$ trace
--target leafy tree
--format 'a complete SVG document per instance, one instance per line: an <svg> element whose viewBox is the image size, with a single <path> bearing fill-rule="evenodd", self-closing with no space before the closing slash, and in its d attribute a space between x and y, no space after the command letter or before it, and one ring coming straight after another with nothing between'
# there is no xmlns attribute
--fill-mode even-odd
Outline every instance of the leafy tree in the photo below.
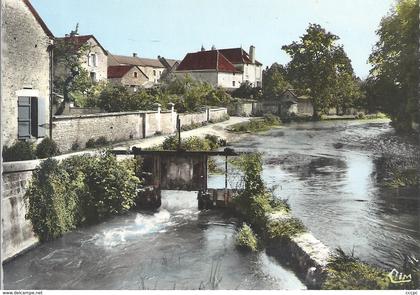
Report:
<svg viewBox="0 0 420 295"><path fill-rule="evenodd" d="M242 83L239 88L235 89L232 93L232 96L235 97L247 99L253 99L260 100L262 97L262 88L260 87L254 87L247 81L243 83Z"/></svg>
<svg viewBox="0 0 420 295"><path fill-rule="evenodd" d="M267 67L263 72L263 91L265 99L278 99L286 89L291 88L290 84L287 80L286 75L287 73L285 68L281 65L277 63L273 63L270 68Z"/></svg>
<svg viewBox="0 0 420 295"><path fill-rule="evenodd" d="M63 95L65 103L71 101L70 97L74 95L79 97L92 87L94 84L87 71L83 66L81 62L82 58L88 55L91 50L91 46L87 43L79 44L76 38L74 37L78 35L78 24L75 30L70 33L68 37L57 39L55 44L54 53L55 76L54 81L54 91Z"/></svg>
<svg viewBox="0 0 420 295"><path fill-rule="evenodd" d="M301 37L299 42L293 42L292 44L283 46L282 49L288 53L292 59L287 66L288 76L293 85L302 93L310 96L314 109L314 119L319 118L320 113L325 113L331 106L337 106L339 95L343 100L352 95L351 92L352 88L347 81L355 79L350 59L347 56L342 46L335 44L339 37L327 31L319 25L315 24L310 24L305 34ZM349 87L341 88L343 84Z"/></svg>
<svg viewBox="0 0 420 295"><path fill-rule="evenodd" d="M398 131L407 131L411 130L414 122L420 123L420 115L418 98L419 76L419 55L418 51L419 29L419 0L398 0L395 6L386 17L382 19L380 26L377 32L379 39L372 53L369 58L369 62L373 65L368 80L369 90L369 95L374 97L373 101L379 104L379 107L385 112L390 115L394 125Z"/></svg>

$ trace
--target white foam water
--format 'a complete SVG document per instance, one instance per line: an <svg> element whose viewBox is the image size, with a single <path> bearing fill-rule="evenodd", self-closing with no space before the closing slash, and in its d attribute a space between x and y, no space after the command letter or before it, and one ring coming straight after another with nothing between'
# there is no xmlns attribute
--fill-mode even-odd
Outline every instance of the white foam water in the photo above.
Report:
<svg viewBox="0 0 420 295"><path fill-rule="evenodd" d="M162 191L162 195L161 200L162 204L158 212L153 214L137 213L134 221L124 225L111 228L104 231L100 234L96 234L92 239L94 241L95 245L107 247L115 247L122 244L125 244L128 240L133 239L139 236L154 233L165 232L167 228L181 223L186 220L190 220L196 217L199 212L197 200L197 192L173 191Z"/></svg>

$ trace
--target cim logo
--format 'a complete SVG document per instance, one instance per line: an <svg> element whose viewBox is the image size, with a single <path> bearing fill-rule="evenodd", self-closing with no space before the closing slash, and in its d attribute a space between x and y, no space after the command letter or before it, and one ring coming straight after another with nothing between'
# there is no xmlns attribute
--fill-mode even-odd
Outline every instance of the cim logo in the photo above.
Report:
<svg viewBox="0 0 420 295"><path fill-rule="evenodd" d="M390 282L395 284L406 283L411 282L412 278L411 274L406 275L402 273L398 272L395 268L388 274L388 278L390 279Z"/></svg>

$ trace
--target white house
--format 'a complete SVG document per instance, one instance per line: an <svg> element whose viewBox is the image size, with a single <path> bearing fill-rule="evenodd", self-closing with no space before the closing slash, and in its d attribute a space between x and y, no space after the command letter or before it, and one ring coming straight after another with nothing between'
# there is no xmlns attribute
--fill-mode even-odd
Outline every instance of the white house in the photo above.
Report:
<svg viewBox="0 0 420 295"><path fill-rule="evenodd" d="M227 89L235 89L240 87L240 85L243 81L242 73L218 50L212 50L208 51L201 51L193 53L188 53L178 66L175 72L175 76L182 77L189 76L194 79L208 83L216 87L221 87Z"/></svg>
<svg viewBox="0 0 420 295"><path fill-rule="evenodd" d="M249 54L241 48L219 49L213 49L206 52L203 47L201 51L187 54L178 67L175 72L179 76L183 76L188 75L195 79L207 82L215 86L233 90L240 87L241 83L247 82L254 87L262 87L262 64L255 60L255 47L251 45Z"/></svg>

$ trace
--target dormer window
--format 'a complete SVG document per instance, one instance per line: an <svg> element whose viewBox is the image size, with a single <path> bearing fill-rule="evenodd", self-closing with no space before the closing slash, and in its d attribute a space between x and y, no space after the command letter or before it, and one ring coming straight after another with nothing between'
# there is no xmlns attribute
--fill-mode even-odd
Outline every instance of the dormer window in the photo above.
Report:
<svg viewBox="0 0 420 295"><path fill-rule="evenodd" d="M95 67L97 66L97 57L96 53L90 53L88 57L88 66Z"/></svg>

